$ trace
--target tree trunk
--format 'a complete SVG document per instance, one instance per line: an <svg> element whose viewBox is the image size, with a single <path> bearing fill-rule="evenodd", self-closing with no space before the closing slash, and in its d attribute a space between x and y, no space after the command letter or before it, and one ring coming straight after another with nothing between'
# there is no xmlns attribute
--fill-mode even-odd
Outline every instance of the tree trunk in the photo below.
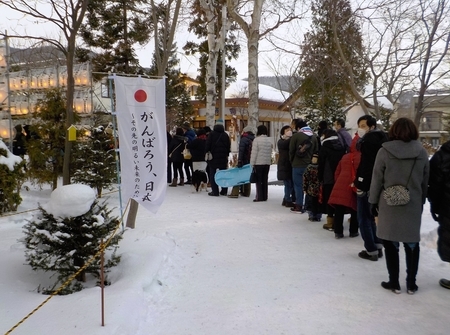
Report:
<svg viewBox="0 0 450 335"><path fill-rule="evenodd" d="M217 96L216 92L217 76L217 69L218 51L221 45L218 41L216 30L216 24L217 18L214 14L214 8L213 4L209 3L204 0L200 0L201 7L205 14L207 19L208 47L209 51L208 58L206 65L206 125L212 128L215 123L215 115Z"/></svg>
<svg viewBox="0 0 450 335"><path fill-rule="evenodd" d="M259 30L252 30L248 40L248 89L249 97L248 108L249 116L248 125L249 125L255 128L257 127L259 120L259 86L258 63L259 32Z"/></svg>

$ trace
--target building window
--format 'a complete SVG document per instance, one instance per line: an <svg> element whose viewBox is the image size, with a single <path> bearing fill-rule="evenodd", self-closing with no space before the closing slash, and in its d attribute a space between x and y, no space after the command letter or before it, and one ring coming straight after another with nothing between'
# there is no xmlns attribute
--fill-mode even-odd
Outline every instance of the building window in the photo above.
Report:
<svg viewBox="0 0 450 335"><path fill-rule="evenodd" d="M262 125L266 126L266 127L268 131L268 135L266 136L270 137L271 135L270 121L260 121L258 125Z"/></svg>
<svg viewBox="0 0 450 335"><path fill-rule="evenodd" d="M200 129L206 126L206 121L193 121L192 124L193 124L193 128L196 130Z"/></svg>
<svg viewBox="0 0 450 335"><path fill-rule="evenodd" d="M442 112L426 112L423 117L422 120L420 128L421 131L438 131L442 130L441 113Z"/></svg>

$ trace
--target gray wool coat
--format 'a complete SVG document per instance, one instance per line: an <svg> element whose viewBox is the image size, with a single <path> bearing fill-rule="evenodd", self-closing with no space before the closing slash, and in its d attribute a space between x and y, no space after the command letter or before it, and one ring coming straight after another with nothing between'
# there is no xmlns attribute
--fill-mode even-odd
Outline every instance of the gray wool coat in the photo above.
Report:
<svg viewBox="0 0 450 335"><path fill-rule="evenodd" d="M369 203L379 205L379 213L377 229L377 236L382 239L391 241L406 242L420 242L420 230L423 205L425 203L429 174L429 165L428 154L419 141L404 142L399 140L395 140L383 143L382 148L379 150L375 161L369 194ZM406 186L410 192L410 202L403 206L388 206L385 201L382 195L384 188L399 184ZM411 172L411 176L408 183L408 178Z"/></svg>

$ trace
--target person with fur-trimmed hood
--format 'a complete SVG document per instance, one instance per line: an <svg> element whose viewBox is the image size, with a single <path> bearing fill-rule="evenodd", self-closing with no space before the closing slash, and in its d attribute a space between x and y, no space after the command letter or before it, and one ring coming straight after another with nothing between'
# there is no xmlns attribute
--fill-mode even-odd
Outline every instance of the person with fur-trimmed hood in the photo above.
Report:
<svg viewBox="0 0 450 335"><path fill-rule="evenodd" d="M304 213L303 206L304 197L303 186L303 175L308 165L310 164L313 154L318 153L319 148L318 141L316 136L306 122L301 119L297 119L295 123L296 132L292 137L289 146L289 157L292 167L292 175L296 199L295 206L291 210L292 213ZM307 140L311 141L311 145L302 156L297 155L298 148Z"/></svg>
<svg viewBox="0 0 450 335"><path fill-rule="evenodd" d="M327 214L327 221L323 226L324 229L329 230L333 230L334 226L334 208L328 204L328 200L331 194L335 181L335 171L342 157L345 153L345 150L340 141L335 131L331 129L325 129L322 134L321 141L321 148L319 152L318 165L318 176L322 186L322 213Z"/></svg>
<svg viewBox="0 0 450 335"><path fill-rule="evenodd" d="M428 185L428 199L430 203L430 211L433 219L439 223L437 246L437 251L442 261L446 262L450 262L450 176L450 141L446 141L441 147L433 156L430 160L430 176ZM450 280L446 279L440 279L439 284L445 288L450 289Z"/></svg>
<svg viewBox="0 0 450 335"><path fill-rule="evenodd" d="M231 142L229 137L227 133L225 132L223 120L219 119L214 126L212 131L207 138L206 143L206 152L211 152L213 158L208 162L209 168L209 179L211 186L212 191L207 194L211 196L227 195L228 188L222 188L220 192L217 184L214 177L217 170L224 170L228 168L228 164L229 156L231 149Z"/></svg>
<svg viewBox="0 0 450 335"><path fill-rule="evenodd" d="M245 165L250 163L250 159L252 148L252 144L255 137L253 127L247 126L243 128L243 132L240 138L239 145L238 160L237 167L240 168ZM249 197L251 193L251 185L252 184L248 183L243 185L233 187L231 193L227 196L230 198L238 198L241 188L241 194L246 197Z"/></svg>

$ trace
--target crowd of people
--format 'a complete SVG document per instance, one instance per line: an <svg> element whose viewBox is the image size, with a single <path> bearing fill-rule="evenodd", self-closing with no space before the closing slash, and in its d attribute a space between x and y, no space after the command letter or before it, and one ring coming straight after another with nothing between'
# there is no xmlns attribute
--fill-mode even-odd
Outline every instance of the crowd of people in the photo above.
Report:
<svg viewBox="0 0 450 335"><path fill-rule="evenodd" d="M444 205L450 203L450 141L444 144L430 160L427 152L419 140L419 132L413 121L407 118L398 118L387 132L380 129L375 118L365 114L358 119L358 129L353 139L345 127L345 120L337 119L332 126L325 121L321 121L317 130L312 130L304 120L297 119L281 128L278 143L277 178L284 184L284 194L281 205L290 208L290 212L296 214L307 213L309 221L321 221L323 214L326 218L323 228L334 232L335 239L344 238L344 216L350 213L348 237L362 237L364 248L358 255L362 259L375 262L384 256L389 279L381 283L382 287L397 294L401 292L399 277L399 243L403 243L406 259L406 292L413 295L418 289L416 282L420 255L420 230L423 207L428 196L432 216L439 223L438 236L438 253L443 261L450 262L450 207ZM228 169L231 143L222 120L218 120L212 130L208 127L198 130L196 135L187 122L177 129L173 137L168 134L168 186L181 186L192 182L191 177L194 170L203 170L208 174L211 191L207 195L217 197L222 195L234 198L250 196L250 184L233 186L230 195L227 188L219 188L214 179L215 171ZM274 148L265 125L259 125L256 130L249 126L244 128L239 142L237 164L238 169L247 164L252 166L256 191L254 202L268 201L268 177ZM450 290L450 280L440 279L440 285ZM186 148L190 150L191 157L185 157ZM183 164L187 182L183 177Z"/></svg>

